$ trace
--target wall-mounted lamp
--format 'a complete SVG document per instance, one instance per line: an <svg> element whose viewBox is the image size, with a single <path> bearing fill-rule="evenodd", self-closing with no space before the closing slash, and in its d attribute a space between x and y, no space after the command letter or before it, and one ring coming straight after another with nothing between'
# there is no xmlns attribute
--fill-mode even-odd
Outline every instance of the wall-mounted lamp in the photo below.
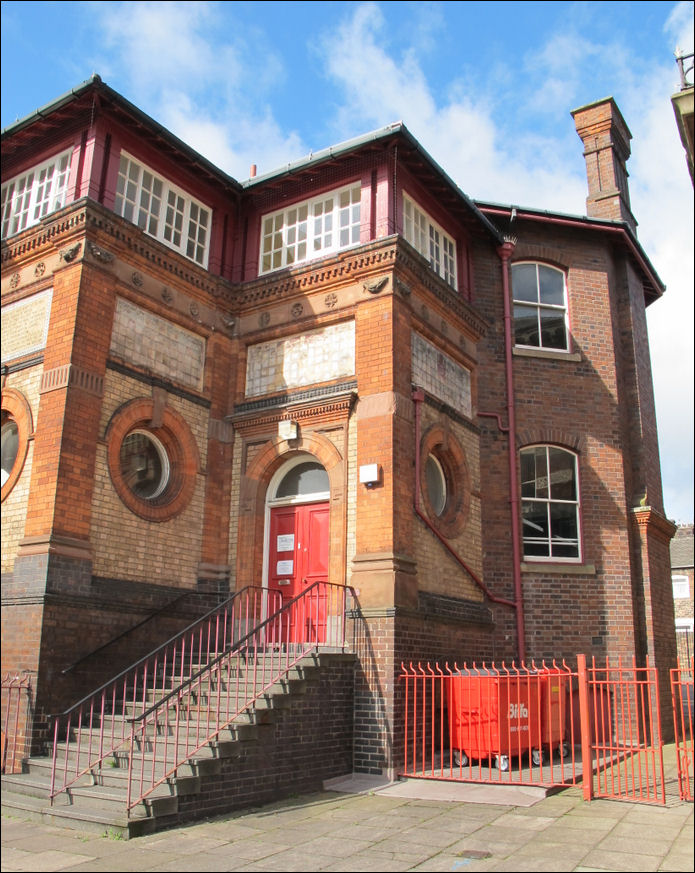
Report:
<svg viewBox="0 0 695 873"><path fill-rule="evenodd" d="M380 482L380 469L378 464L368 464L360 466L359 471L359 479L360 483L365 485L367 488L371 488Z"/></svg>
<svg viewBox="0 0 695 873"><path fill-rule="evenodd" d="M291 420L280 420L278 423L278 434L281 439L288 440L293 440L298 438L298 422Z"/></svg>

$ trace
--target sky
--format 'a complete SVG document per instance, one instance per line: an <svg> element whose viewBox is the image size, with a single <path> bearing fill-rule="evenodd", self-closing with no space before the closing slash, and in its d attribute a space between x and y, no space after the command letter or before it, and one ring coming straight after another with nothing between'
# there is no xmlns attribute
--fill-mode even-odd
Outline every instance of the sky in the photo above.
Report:
<svg viewBox="0 0 695 873"><path fill-rule="evenodd" d="M242 2L2 2L1 123L3 128L59 97L94 74L235 178L245 180L253 163L260 175L321 149L400 120L470 198L584 215L587 191L584 159L569 111L613 95L633 135L629 185L640 242L668 289L648 310L648 315L666 514L679 523L693 522L693 191L669 98L680 86L673 50L693 51L693 4L689 2Z"/></svg>

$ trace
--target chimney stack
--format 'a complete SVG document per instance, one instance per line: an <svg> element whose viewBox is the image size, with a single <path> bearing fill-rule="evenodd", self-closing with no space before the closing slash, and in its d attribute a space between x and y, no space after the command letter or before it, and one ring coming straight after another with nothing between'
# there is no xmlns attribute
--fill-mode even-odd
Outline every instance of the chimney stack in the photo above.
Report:
<svg viewBox="0 0 695 873"><path fill-rule="evenodd" d="M572 113L577 132L583 143L589 193L586 201L587 215L591 217L624 221L636 232L637 223L631 211L626 163L630 155L631 134L614 99L610 97L576 109Z"/></svg>

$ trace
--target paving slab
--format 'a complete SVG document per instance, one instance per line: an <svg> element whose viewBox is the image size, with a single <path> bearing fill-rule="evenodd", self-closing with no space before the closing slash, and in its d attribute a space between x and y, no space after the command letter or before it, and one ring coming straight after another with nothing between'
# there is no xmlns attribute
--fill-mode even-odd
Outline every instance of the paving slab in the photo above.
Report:
<svg viewBox="0 0 695 873"><path fill-rule="evenodd" d="M409 785L355 779L356 794L323 791L266 806L229 814L129 841L11 818L2 819L2 873L73 871L84 873L186 871L250 873L272 871L445 871L479 873L485 871L566 870L581 873L630 870L693 871L693 806L671 796L664 807L607 800L584 802L580 789L574 788L536 800L517 787L491 786L489 796L476 796L446 783L437 797L429 780L411 780ZM413 785L426 786L416 797L408 797Z"/></svg>

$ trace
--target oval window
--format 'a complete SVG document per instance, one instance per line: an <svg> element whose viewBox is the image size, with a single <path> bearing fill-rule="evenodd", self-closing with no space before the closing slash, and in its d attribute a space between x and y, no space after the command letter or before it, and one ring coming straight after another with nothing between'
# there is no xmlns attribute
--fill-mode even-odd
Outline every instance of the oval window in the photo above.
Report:
<svg viewBox="0 0 695 873"><path fill-rule="evenodd" d="M19 430L15 420L9 419L2 424L1 433L1 481L2 487L8 481L13 470L16 462L19 450Z"/></svg>
<svg viewBox="0 0 695 873"><path fill-rule="evenodd" d="M439 517L443 514L446 507L447 499L447 484L445 475L441 464L433 454L429 454L427 458L425 468L425 476L429 501L436 516Z"/></svg>
<svg viewBox="0 0 695 873"><path fill-rule="evenodd" d="M145 500L154 500L164 492L169 482L170 474L170 464L167 452L161 441L150 432L143 430L134 430L125 437L120 447L120 471L126 485L139 498Z"/></svg>

